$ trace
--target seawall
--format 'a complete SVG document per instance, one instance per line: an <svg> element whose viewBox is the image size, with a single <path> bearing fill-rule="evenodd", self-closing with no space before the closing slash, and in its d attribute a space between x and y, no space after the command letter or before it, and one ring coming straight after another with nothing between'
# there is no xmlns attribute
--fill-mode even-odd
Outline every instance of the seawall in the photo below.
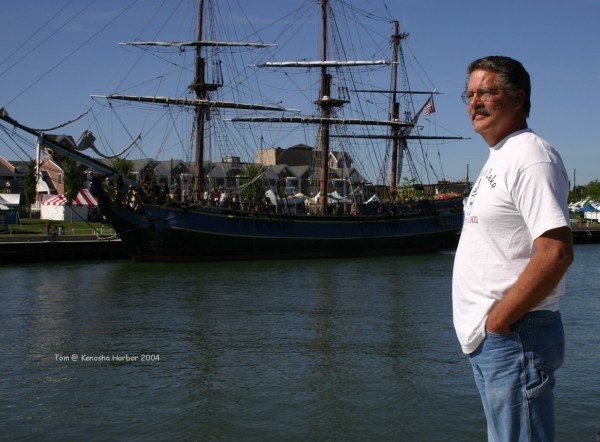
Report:
<svg viewBox="0 0 600 442"><path fill-rule="evenodd" d="M65 236L0 236L0 265L14 263L43 262L83 260L130 259L118 238L110 239L99 238L93 235L67 235Z"/></svg>

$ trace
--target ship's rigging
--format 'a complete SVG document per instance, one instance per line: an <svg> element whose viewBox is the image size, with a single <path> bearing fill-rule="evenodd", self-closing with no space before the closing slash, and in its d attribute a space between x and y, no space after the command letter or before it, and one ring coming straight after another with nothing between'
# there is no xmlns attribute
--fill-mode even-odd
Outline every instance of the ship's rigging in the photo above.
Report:
<svg viewBox="0 0 600 442"><path fill-rule="evenodd" d="M169 93L136 94L126 89L105 96L112 109L115 102L155 109L167 114L179 109L195 123L189 130L195 142L195 155L190 162L195 168L195 178L188 182L195 191L190 194L171 189L164 180L162 189L151 175L145 175L138 181L127 181L113 168L80 152L75 142L65 142L66 137L38 133L14 120L3 111L0 119L36 136L40 145L54 150L53 154L72 158L95 171L90 177L90 190L97 197L99 208L116 230L135 261L176 261L366 256L435 251L446 241L453 241L462 221L462 196L450 193L435 196L431 193L420 195L404 195L396 203L398 174L409 139L422 141L419 116L432 114L434 90L413 108L413 104L401 106L400 99L413 98L407 82L399 88L395 78L402 65L398 46L404 37L396 22L392 34L393 57L351 57L333 36L340 31L331 5L346 6L350 3L334 0L320 0L320 51L316 59L278 63L272 47L259 42L257 48L240 44L221 45L223 38L212 38L212 21L204 19L205 6L210 10L224 3L210 0L198 0L199 9L196 40L191 41L151 44L143 38L132 47L150 47L156 50L172 49L181 56L190 48L194 58L191 64L177 62L169 67L192 67L193 75L179 77L178 86L185 85L186 92L173 95ZM311 144L299 147L319 163L320 168L303 172L305 195L290 199L274 193L282 191L280 175L271 171L275 182L266 191L260 187L247 194L224 195L216 188L213 196L205 194L207 158L214 140L227 149L228 139L216 137L216 128L224 125L239 129L245 141L257 140L248 128L261 125L315 127ZM241 49L246 55L257 49L268 49L267 59L253 58L251 76L262 77L264 68L276 75L299 70L311 77L303 91L310 104L292 112L288 101L267 95L267 100L242 99L229 93L242 88L251 97L265 96L264 90L250 88L238 71L230 71L234 76L222 75L220 58L229 56ZM393 161L391 186L386 190L368 183L355 171L348 172L359 155L348 155L350 148L357 152L374 142L390 142L389 154ZM380 94L384 88L359 86L361 80L384 84L380 72L392 65L391 93ZM354 186L341 196L333 191L340 181L346 182L351 176ZM288 77L288 81L262 85L288 90L296 83ZM93 145L93 137L89 132L79 145ZM264 179L255 177L253 184L267 185ZM358 90L376 90L380 92L354 94ZM154 141L145 133L144 142ZM167 77L157 76L159 85Z"/></svg>
<svg viewBox="0 0 600 442"><path fill-rule="evenodd" d="M333 0L320 2L320 54L316 60L304 59L289 61L279 61L278 45L263 42L256 34L249 41L220 39L214 22L202 14L198 14L196 39L177 41L152 41L144 39L119 44L126 47L164 51L172 49L181 54L190 49L195 55L193 78L187 81L188 95L162 94L138 95L124 91L105 95L92 95L95 101L106 100L109 105L106 109L116 114L126 107L113 105L118 101L128 101L130 109L137 104L144 106L163 106L176 119L176 112L189 115L190 109L195 115L195 127L191 132L195 139L197 156L186 154L181 158L198 167L193 182L199 194L204 187L202 165L209 161L218 160L217 149L234 151L241 144L242 138L228 140L215 133L217 126L240 127L248 133L248 128L253 125L255 148L281 145L272 137L266 136L268 132L288 135L302 130L310 136L305 142L308 146L315 146L321 162L321 194L328 194L327 152L335 151L349 153L368 181L390 183L390 195L393 200L404 165L402 152L406 152L407 142L440 139L461 139L457 136L424 135L417 120L427 102L418 99L420 110L413 109L413 97L424 96L430 101L437 90L410 92L402 49L402 44L409 34L400 32L398 22L394 22L390 40L390 54L374 50L375 57L352 57L351 52L342 46L337 37L340 32L339 23L334 20L333 7L353 8L350 3L342 5ZM262 75L267 69L269 78L283 73L284 78L291 79L286 88L293 84L291 70L320 74L319 91L311 97L313 110L319 110L319 115L302 106L292 105L296 109L292 114L284 101L276 99L265 104L224 95L220 91L225 83L222 70L227 58L237 50L259 52L267 50L267 59L262 55L253 56L254 63L246 63L246 69L251 66L251 76ZM390 88L365 88L360 82L377 71L380 79L383 68L392 66ZM147 130L141 131L141 136L131 134L128 144L145 150L154 147L160 139ZM365 156L380 160L380 177L376 178L361 165ZM208 10L213 12L222 7L211 0L199 0L197 4L200 11ZM368 146L378 140L390 140L389 148L377 150ZM373 106L383 109L385 103L387 119L372 113ZM111 141L101 133L107 129L105 125L100 132L100 142L105 147ZM99 156L112 157L128 150L110 147L114 154ZM237 155L251 162L254 158L247 154ZM309 132L309 126L319 126L318 132ZM149 157L157 155L172 147L167 146ZM377 100L371 97L378 94L384 96L384 100ZM360 110L358 116L350 113L350 108ZM237 85L247 84L240 76ZM272 128L282 123L291 123L276 129ZM251 116L243 111L259 111ZM343 15L352 16L356 11L347 12ZM186 144L185 137L180 137L181 144ZM334 29L332 35L325 31L329 28ZM155 124L149 131L158 130ZM162 78L158 83L167 84ZM309 96L306 87L303 93ZM421 182L417 176L413 181ZM351 80L346 86L344 80ZM298 12L297 16L307 16ZM317 81L313 75L313 84Z"/></svg>
<svg viewBox="0 0 600 442"><path fill-rule="evenodd" d="M389 173L390 199L394 202L408 140L461 139L457 136L425 136L420 134L417 121L426 105L433 99L434 92L419 91L415 93L410 92L402 50L402 42L409 34L400 33L398 21L394 21L391 39L392 54L391 59L359 60L336 60L331 58L328 51L331 46L339 52L338 42L329 42L328 23L331 13L329 1L321 0L321 49L320 60L266 61L254 64L255 68L267 68L280 70L292 68L320 70L320 90L318 98L314 102L321 115L287 115L283 106L248 104L220 100L213 97L222 86L222 79L212 83L207 79L206 70L208 60L202 49L211 48L272 48L276 45L262 43L232 42L204 39L204 16L199 14L197 40L184 42L169 42L137 41L121 44L142 47L172 47L182 50L192 48L195 53L195 76L189 88L196 98L173 98L161 96L138 96L122 94L112 94L105 97L111 100L122 100L178 106L188 106L193 108L195 113L195 168L193 181L196 193L201 194L205 190L203 165L205 161L207 123L216 109L257 110L271 112L280 112L280 116L236 116L222 120L237 123L287 123L299 125L318 125L317 154L320 158L320 187L321 203L324 211L327 204L329 173L329 154L332 150L330 140L336 138L372 140L382 139L391 141L386 156L390 157L389 172L382 172L383 176ZM387 119L341 117L341 108L350 101L344 97L333 97L331 69L338 75L346 68L387 66L391 64L392 70L388 102L390 108ZM337 130L339 125L354 126L387 127L386 132ZM411 113L412 94L428 94L429 98L416 113ZM384 89L376 90L361 90L365 92L385 93ZM199 0L200 11L204 10L204 0ZM402 89L398 90L399 71L402 85ZM348 90L342 88L343 94L347 96ZM401 107L399 96L404 100Z"/></svg>

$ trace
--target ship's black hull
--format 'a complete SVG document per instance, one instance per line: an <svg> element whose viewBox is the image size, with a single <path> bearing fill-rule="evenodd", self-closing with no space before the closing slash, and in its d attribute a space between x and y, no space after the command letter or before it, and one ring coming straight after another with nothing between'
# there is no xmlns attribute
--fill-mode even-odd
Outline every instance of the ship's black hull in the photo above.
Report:
<svg viewBox="0 0 600 442"><path fill-rule="evenodd" d="M245 211L212 206L195 205L185 206L174 203L148 201L129 205L110 197L98 183L91 188L99 200L100 209L119 234L124 246L134 261L186 262L192 261L321 258L393 255L431 252L446 246L452 246L462 223L462 203L460 199L424 201L398 205L384 213L338 215L280 214L273 210Z"/></svg>

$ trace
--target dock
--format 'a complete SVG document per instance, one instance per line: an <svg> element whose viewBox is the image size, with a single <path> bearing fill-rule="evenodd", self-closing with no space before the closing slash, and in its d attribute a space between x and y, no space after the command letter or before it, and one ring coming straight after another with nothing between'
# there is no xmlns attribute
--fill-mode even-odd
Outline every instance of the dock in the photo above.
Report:
<svg viewBox="0 0 600 442"><path fill-rule="evenodd" d="M576 244L596 244L600 243L600 225L596 224L587 226L583 225L579 226L572 226L573 236L573 242Z"/></svg>
<svg viewBox="0 0 600 442"><path fill-rule="evenodd" d="M131 259L122 245L121 240L117 237L106 238L95 235L62 235L52 236L48 235L8 236L0 235L0 265L15 263L55 262L66 261L97 260ZM591 226L572 226L574 244L600 244L600 224Z"/></svg>
<svg viewBox="0 0 600 442"><path fill-rule="evenodd" d="M33 236L0 236L0 265L16 263L23 263L94 260L130 259L123 247L119 238L104 238L94 235L60 235L54 236L37 235Z"/></svg>

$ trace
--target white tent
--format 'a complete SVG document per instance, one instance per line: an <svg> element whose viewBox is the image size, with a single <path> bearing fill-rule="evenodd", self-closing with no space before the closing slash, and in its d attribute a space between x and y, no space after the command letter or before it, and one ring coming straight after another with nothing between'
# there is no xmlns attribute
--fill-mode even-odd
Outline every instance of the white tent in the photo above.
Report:
<svg viewBox="0 0 600 442"><path fill-rule="evenodd" d="M341 196L338 192L334 190L334 191L328 194L328 201L330 204L335 203L350 203L354 201L348 197L345 197ZM319 202L320 197L321 193L319 192L318 192L313 199L313 202L318 204Z"/></svg>
<svg viewBox="0 0 600 442"><path fill-rule="evenodd" d="M594 201L588 198L569 205L569 210L573 212L581 215L584 220L591 221L595 220L596 221L600 220L599 213L600 215L600 202Z"/></svg>
<svg viewBox="0 0 600 442"><path fill-rule="evenodd" d="M90 209L97 206L97 199L92 195L88 189L81 189L70 207L66 205L67 200L63 194L55 195L51 195L41 203L41 219L56 220L81 221L87 221Z"/></svg>
<svg viewBox="0 0 600 442"><path fill-rule="evenodd" d="M15 224L17 223L19 218L18 213L20 201L20 194L0 194L0 220L8 223Z"/></svg>
<svg viewBox="0 0 600 442"><path fill-rule="evenodd" d="M20 203L20 194L0 194L0 204L7 206L18 207Z"/></svg>

